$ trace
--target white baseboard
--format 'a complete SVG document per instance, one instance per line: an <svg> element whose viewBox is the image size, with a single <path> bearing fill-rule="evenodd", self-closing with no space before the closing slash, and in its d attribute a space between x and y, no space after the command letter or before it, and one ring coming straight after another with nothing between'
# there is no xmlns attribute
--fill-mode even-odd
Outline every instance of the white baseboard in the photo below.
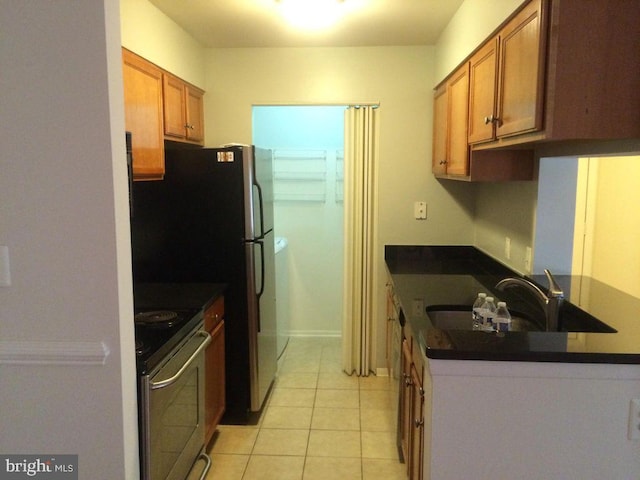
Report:
<svg viewBox="0 0 640 480"><path fill-rule="evenodd" d="M341 331L325 330L293 330L289 332L289 337L327 337L338 338L342 336Z"/></svg>

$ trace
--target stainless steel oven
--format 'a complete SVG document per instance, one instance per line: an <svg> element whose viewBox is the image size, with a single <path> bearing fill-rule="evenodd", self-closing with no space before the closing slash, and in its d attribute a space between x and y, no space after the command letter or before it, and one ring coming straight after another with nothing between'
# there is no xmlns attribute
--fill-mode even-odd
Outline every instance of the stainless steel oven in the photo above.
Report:
<svg viewBox="0 0 640 480"><path fill-rule="evenodd" d="M201 478L205 477L210 465L210 460L203 451L204 447L204 377L205 362L204 351L211 339L200 320L151 370L140 375L139 386L141 453L141 467L143 480L184 480L199 457L203 457L205 465Z"/></svg>

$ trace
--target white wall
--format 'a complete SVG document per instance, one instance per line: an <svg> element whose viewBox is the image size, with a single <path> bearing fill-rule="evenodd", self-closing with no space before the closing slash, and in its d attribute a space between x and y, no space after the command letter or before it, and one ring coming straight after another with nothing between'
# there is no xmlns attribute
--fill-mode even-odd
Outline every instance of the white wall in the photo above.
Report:
<svg viewBox="0 0 640 480"><path fill-rule="evenodd" d="M486 183L477 186L477 191L474 230L474 245L502 263L521 273L527 273L528 269L525 261L527 247L532 247L535 234L535 216L538 190L537 182L524 182ZM505 242L508 236L511 247L510 258L506 257Z"/></svg>
<svg viewBox="0 0 640 480"><path fill-rule="evenodd" d="M592 272L592 277L640 299L640 217L637 210L640 200L640 157L636 156L619 156L598 159L596 196L597 200L593 229Z"/></svg>
<svg viewBox="0 0 640 480"><path fill-rule="evenodd" d="M434 85L438 83L446 77L468 55L485 39L512 13L525 1L521 0L491 0L490 4L485 0L465 0L438 39L436 46Z"/></svg>
<svg viewBox="0 0 640 480"><path fill-rule="evenodd" d="M205 50L198 42L162 12L146 0L120 0L121 25L123 46L179 77L201 88L205 86L204 69L204 58Z"/></svg>
<svg viewBox="0 0 640 480"><path fill-rule="evenodd" d="M0 245L9 246L12 286L0 288L0 452L20 454L79 454L80 478L106 479L138 477L136 388L132 292L121 64L117 0L94 0L79 2L24 1L2 1L0 59L2 75L0 145ZM41 352L51 352L57 359L34 365L29 363ZM85 363L84 353L97 360L99 364ZM109 351L105 360L103 346Z"/></svg>
<svg viewBox="0 0 640 480"><path fill-rule="evenodd" d="M385 299L384 244L469 244L473 242L471 226L472 192L459 186L446 186L435 180L431 173L432 98L434 49L430 47L371 47L367 48L312 48L212 49L207 53L206 86L206 141L209 146L229 142L252 142L251 110L253 105L306 104L344 104L380 102L380 153L378 197L379 201L376 277L378 335L376 339L376 365L384 366ZM428 219L424 221L413 220L413 201L424 200L430 206ZM457 191L458 195L453 198L447 190Z"/></svg>
<svg viewBox="0 0 640 480"><path fill-rule="evenodd" d="M338 182L344 170L343 165L337 161L338 152L344 153L344 106L259 106L253 108L253 141L256 145L274 150L275 234L288 239L289 292L276 292L279 317L283 298L288 298L290 306L290 332L292 336L308 336L341 335L342 328L344 215L342 198L336 195L342 191ZM294 160L285 159L287 154L316 155L318 151L325 160L305 160L304 156ZM316 175L323 171L323 180L308 181L306 175Z"/></svg>
<svg viewBox="0 0 640 480"><path fill-rule="evenodd" d="M534 273L541 274L546 267L554 274L571 274L572 268L574 233L574 220L576 216L576 199L577 191L578 159L574 157L540 159L536 215L536 222L534 246Z"/></svg>

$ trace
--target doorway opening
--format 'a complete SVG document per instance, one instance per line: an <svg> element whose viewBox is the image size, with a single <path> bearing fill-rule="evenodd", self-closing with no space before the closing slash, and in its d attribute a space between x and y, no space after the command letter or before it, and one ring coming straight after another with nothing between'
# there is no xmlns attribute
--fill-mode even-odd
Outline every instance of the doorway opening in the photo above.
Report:
<svg viewBox="0 0 640 480"><path fill-rule="evenodd" d="M279 355L283 352L288 337L340 337L342 333L344 275L343 270L344 219L344 106L253 106L253 145L273 150L274 188L274 224L275 236L280 243L276 247L276 283L285 286L277 290Z"/></svg>

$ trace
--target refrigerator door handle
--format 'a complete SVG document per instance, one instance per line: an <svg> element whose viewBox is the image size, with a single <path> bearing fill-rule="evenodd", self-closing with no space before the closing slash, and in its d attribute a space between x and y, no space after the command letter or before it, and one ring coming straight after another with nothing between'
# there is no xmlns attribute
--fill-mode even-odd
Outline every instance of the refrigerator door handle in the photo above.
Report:
<svg viewBox="0 0 640 480"><path fill-rule="evenodd" d="M260 252L261 274L261 283L260 288L257 293L258 301L263 294L265 286L265 260L264 243L261 239L254 242L260 246Z"/></svg>
<svg viewBox="0 0 640 480"><path fill-rule="evenodd" d="M253 244L260 247L260 287L256 293L256 304L259 306L260 304L260 300L264 292L265 286L265 265L264 242L261 240L254 240ZM261 333L261 314L260 309L258 306L256 314L257 333Z"/></svg>
<svg viewBox="0 0 640 480"><path fill-rule="evenodd" d="M254 180L254 185L256 188L258 195L259 208L259 212L260 230L259 235L255 236L258 238L263 238L265 234L264 221L263 193L262 188L258 182Z"/></svg>

